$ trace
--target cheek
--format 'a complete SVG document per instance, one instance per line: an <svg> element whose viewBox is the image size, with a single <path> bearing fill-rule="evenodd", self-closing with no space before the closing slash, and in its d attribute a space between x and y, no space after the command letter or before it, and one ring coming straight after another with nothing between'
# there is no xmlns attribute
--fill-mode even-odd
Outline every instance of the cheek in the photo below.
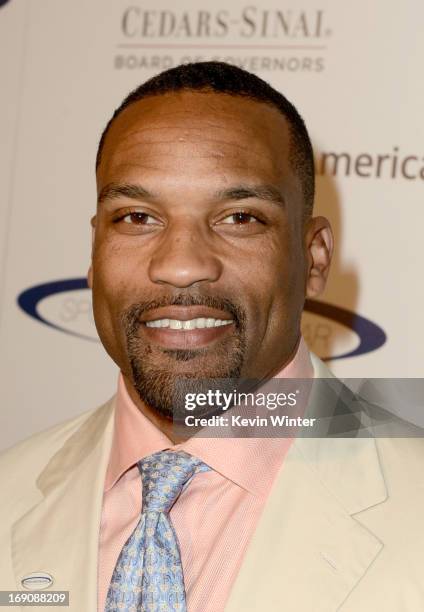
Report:
<svg viewBox="0 0 424 612"><path fill-rule="evenodd" d="M120 315L125 308L125 294L122 292L120 279L115 276L115 271L108 266L100 266L95 270L92 295L93 299L93 309L96 326L102 342L111 356L115 352L114 347L119 344L118 340L121 336L122 332L120 319Z"/></svg>
<svg viewBox="0 0 424 612"><path fill-rule="evenodd" d="M284 245L279 245L268 251L267 256L263 255L263 263L261 271L257 275L257 281L255 287L256 294L261 298L262 309L260 315L262 319L266 315L269 320L269 325L274 324L280 325L298 318L299 313L302 309L305 294L304 285L304 272L302 248L300 244L290 245L288 240Z"/></svg>
<svg viewBox="0 0 424 612"><path fill-rule="evenodd" d="M250 315L249 330L252 337L256 335L259 339L263 337L275 312L280 310L285 302L286 289L289 281L289 276L286 263L280 250L270 249L268 244L268 248L252 254L241 275L240 282L240 299L246 298L247 315Z"/></svg>
<svg viewBox="0 0 424 612"><path fill-rule="evenodd" d="M120 258L115 256L108 250L100 248L93 255L93 310L97 330L102 343L108 354L119 367L125 371L129 371L126 352L126 341L121 322L121 314L125 308L129 293L131 289L128 285L125 268L121 263Z"/></svg>
<svg viewBox="0 0 424 612"><path fill-rule="evenodd" d="M138 278L141 274L140 266L117 244L110 241L104 241L95 248L93 255L93 291L100 300L109 303L110 307L125 301L125 297L132 294L137 284Z"/></svg>

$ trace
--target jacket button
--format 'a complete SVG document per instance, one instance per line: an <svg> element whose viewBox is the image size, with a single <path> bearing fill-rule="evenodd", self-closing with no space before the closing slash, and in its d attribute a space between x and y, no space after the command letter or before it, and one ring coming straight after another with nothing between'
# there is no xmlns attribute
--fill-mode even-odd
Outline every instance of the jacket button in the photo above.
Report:
<svg viewBox="0 0 424 612"><path fill-rule="evenodd" d="M52 585L53 583L53 578L50 574L43 572L34 572L22 577L21 584L24 588L32 590L42 590Z"/></svg>

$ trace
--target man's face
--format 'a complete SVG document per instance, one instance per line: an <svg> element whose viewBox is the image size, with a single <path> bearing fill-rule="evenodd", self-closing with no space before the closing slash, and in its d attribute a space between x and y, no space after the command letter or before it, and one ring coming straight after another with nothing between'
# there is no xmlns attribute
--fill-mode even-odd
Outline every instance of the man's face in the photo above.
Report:
<svg viewBox="0 0 424 612"><path fill-rule="evenodd" d="M240 377L262 379L277 372L292 356L297 344L309 265L302 214L304 205L300 183L289 164L289 130L286 120L274 107L244 98L205 92L181 92L144 99L130 106L117 117L107 135L97 176L99 201L95 222L92 268L89 273L97 329L104 346L146 404L163 415L172 415L174 385L179 379Z"/></svg>

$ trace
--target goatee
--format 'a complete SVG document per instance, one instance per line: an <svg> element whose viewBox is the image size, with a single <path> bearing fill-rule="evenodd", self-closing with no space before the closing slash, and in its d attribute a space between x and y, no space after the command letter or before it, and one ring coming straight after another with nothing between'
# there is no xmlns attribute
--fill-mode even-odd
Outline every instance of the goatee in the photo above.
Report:
<svg viewBox="0 0 424 612"><path fill-rule="evenodd" d="M125 331L128 355L132 373L132 382L141 400L158 414L178 423L182 422L187 414L185 407L185 393L205 393L212 388L233 388L242 373L246 349L246 315L244 309L233 301L219 296L181 294L156 300L135 303L123 313L122 322ZM212 346L195 349L166 349L142 340L139 334L142 318L148 311L167 306L203 306L224 311L232 316L234 323L234 332ZM216 408L212 406L205 406L196 408L196 416L206 416L215 412Z"/></svg>

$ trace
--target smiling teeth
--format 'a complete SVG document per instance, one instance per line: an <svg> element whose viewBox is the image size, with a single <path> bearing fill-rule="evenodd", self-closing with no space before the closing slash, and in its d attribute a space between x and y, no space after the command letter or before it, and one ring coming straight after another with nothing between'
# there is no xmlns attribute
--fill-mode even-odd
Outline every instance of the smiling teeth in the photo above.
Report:
<svg viewBox="0 0 424 612"><path fill-rule="evenodd" d="M176 319L160 319L146 322L146 327L161 328L168 328L174 330L187 330L217 327L231 324L233 320L223 320L212 318L196 318L194 319L184 321Z"/></svg>

